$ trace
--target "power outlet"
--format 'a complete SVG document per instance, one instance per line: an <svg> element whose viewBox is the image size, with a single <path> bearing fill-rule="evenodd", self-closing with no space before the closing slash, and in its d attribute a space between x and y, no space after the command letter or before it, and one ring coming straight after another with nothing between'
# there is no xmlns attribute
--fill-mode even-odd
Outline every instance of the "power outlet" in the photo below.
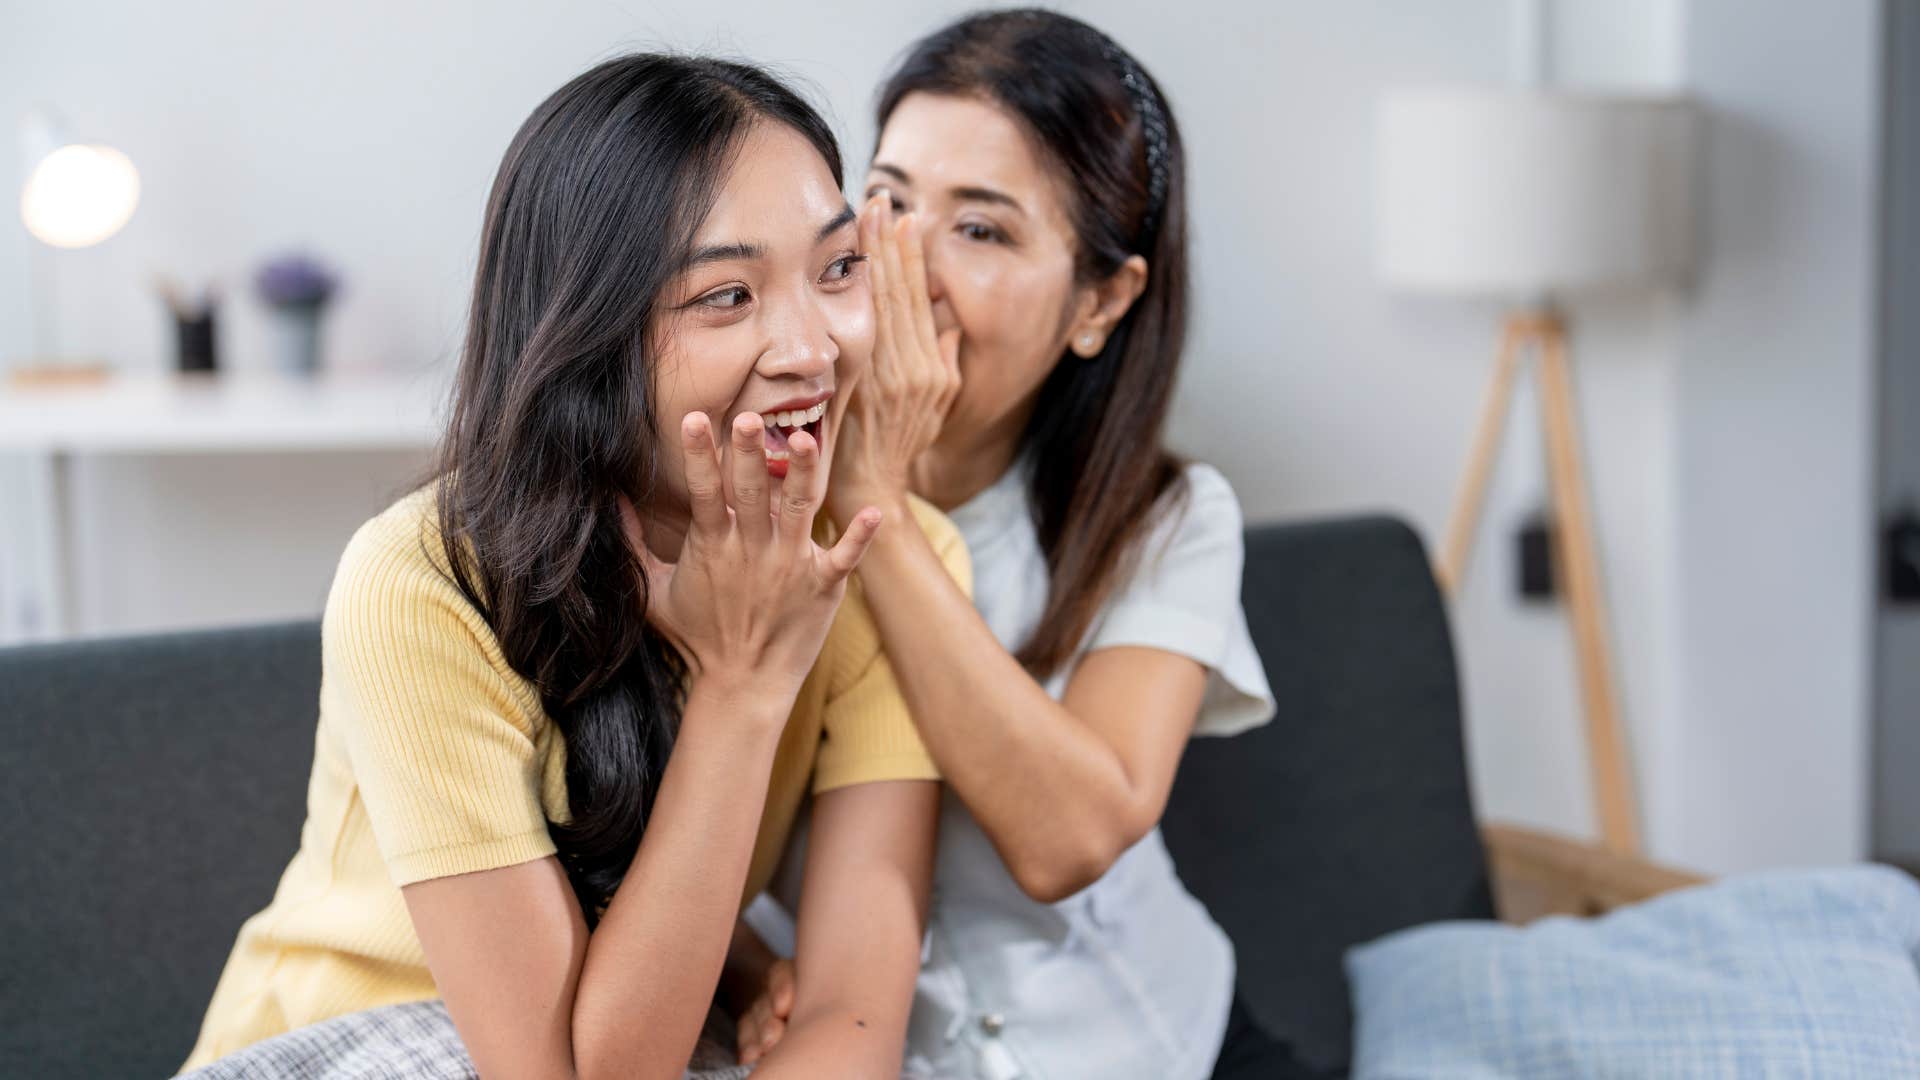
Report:
<svg viewBox="0 0 1920 1080"><path fill-rule="evenodd" d="M1516 534L1516 554L1517 584L1520 597L1524 600L1545 603L1554 599L1556 591L1555 583L1554 550L1550 520L1546 512L1536 511L1527 517Z"/></svg>

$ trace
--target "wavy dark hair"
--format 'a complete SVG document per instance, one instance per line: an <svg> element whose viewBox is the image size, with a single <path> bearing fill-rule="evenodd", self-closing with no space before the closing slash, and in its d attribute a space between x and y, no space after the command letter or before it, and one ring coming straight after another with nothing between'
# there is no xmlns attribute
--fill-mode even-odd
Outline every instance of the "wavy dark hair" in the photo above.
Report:
<svg viewBox="0 0 1920 1080"><path fill-rule="evenodd" d="M544 708L565 738L570 822L549 824L559 855L591 926L630 867L679 727L686 671L677 652L645 619L646 580L622 533L619 497L645 508L659 490L659 429L646 333L663 289L681 266L747 131L756 123L783 123L812 142L840 182L841 158L831 130L811 107L773 76L750 66L709 58L635 53L601 63L554 92L522 125L502 159L486 208L468 325L448 425L434 468L439 530L455 583L491 626L507 663L536 687Z"/></svg>
<svg viewBox="0 0 1920 1080"><path fill-rule="evenodd" d="M1134 253L1146 258L1148 285L1091 361L1064 354L1042 386L1020 450L1033 466L1028 497L1049 571L1048 600L1035 630L1015 655L1035 675L1050 675L1075 653L1111 590L1127 574L1156 515L1173 511L1186 492L1181 462L1160 445L1184 342L1188 286L1184 159L1179 129L1160 87L1132 56L1099 30L1055 11L1016 9L969 15L916 43L880 91L876 115L881 130L900 102L912 92L975 98L995 105L1021 124L1070 192L1069 211L1077 237L1075 275L1083 284L1106 280Z"/></svg>

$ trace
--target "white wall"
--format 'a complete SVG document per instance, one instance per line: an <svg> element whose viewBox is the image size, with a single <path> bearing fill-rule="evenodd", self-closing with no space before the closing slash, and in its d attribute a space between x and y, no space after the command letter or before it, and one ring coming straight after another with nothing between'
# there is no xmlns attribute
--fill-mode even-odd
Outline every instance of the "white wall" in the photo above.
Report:
<svg viewBox="0 0 1920 1080"><path fill-rule="evenodd" d="M1686 36L1689 79L1714 111L1708 140L1706 240L1713 252L1682 326L1676 402L1680 509L1676 571L1682 677L1678 755L1689 792L1673 850L1716 869L1861 856L1866 849L1874 450L1877 146L1882 67L1878 2L1695 0Z"/></svg>
<svg viewBox="0 0 1920 1080"><path fill-rule="evenodd" d="M137 367L164 363L164 319L144 283L152 270L223 279L239 292L247 267L285 245L308 246L344 268L350 284L331 325L333 360L345 367L443 364L454 350L484 192L511 131L546 91L609 52L661 42L744 53L802 77L831 105L855 170L871 147L870 88L910 38L971 4L708 4L340 3L293 7L185 1L162 6L74 0L12 9L0 42L0 120L37 98L58 102L79 130L128 151L147 184L140 215L108 245L56 257L62 344ZM1511 72L1511 10L1505 0L1195 3L1176 17L1158 0L1066 3L1131 46L1170 89L1192 156L1198 321L1174 425L1177 444L1225 469L1255 519L1388 509L1436 538L1444 521L1494 345L1497 309L1391 296L1376 285L1371 266L1372 107L1383 85L1424 80L1501 80ZM1680 530L1738 531L1746 504L1717 503L1711 520L1686 508L1718 474L1681 426L1714 401L1742 437L1742 398L1679 377L1682 349L1717 347L1678 298L1623 297L1573 307L1576 358L1623 696L1656 852L1709 866L1856 853L1851 833L1821 827L1776 847L1748 845L1700 824L1746 813L1754 791L1695 782L1716 741L1742 733L1683 721L1681 678L1690 647L1710 650L1735 614L1683 577L1708 550ZM417 461L362 461L324 492L310 472L288 479L289 462L95 463L84 474L89 626L110 629L314 609L342 538ZM1543 495L1537 431L1523 402L1510 436L1465 594L1456 612L1477 794L1488 816L1591 832L1569 640L1559 609L1522 607L1511 595L1511 528ZM1561 81L1592 87L1674 88L1698 54L1683 33L1683 0L1563 0L1551 6L1550 65ZM25 350L22 237L13 214L0 214L0 356ZM247 538L209 579L183 577L206 547L164 521L184 505L214 505L219 532ZM258 364L264 333L258 306L235 297L222 344L232 365ZM1843 696L1811 661L1781 669L1809 710ZM1717 321L1763 320L1773 296L1729 292ZM1805 749L1807 718L1772 712L1783 753ZM1821 562L1789 602L1824 611L1828 566ZM1793 109L1818 72L1788 80L1755 108ZM231 492L300 492L267 521ZM1803 508L1783 502L1766 509L1774 527L1809 529ZM1688 683L1689 702L1720 690L1718 677ZM0 177L17 172L12 144L0 141Z"/></svg>

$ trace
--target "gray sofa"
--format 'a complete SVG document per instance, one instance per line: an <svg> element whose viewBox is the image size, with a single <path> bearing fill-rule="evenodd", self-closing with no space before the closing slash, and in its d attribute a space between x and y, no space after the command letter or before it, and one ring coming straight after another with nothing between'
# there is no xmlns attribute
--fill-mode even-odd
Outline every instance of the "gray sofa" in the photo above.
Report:
<svg viewBox="0 0 1920 1080"><path fill-rule="evenodd" d="M317 624L310 623L0 649L0 734L6 749L0 804L5 978L0 981L0 1077L165 1077L184 1058L239 923L266 903L298 838L311 759L320 664ZM1250 623L1281 707L1276 723L1234 739L1196 741L1183 764L1164 828L1184 877L1237 943L1242 994L1258 1027L1297 1056L1305 1075L1344 1072L1351 1025L1340 958L1346 946L1434 918L1492 917L1485 860L1469 803L1455 671L1445 615L1418 540L1403 524L1372 518L1251 529L1244 591Z"/></svg>

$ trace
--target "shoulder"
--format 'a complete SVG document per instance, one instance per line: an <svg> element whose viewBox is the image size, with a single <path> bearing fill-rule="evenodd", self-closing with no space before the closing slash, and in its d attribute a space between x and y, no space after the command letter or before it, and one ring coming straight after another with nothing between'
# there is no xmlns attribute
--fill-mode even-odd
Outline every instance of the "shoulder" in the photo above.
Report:
<svg viewBox="0 0 1920 1080"><path fill-rule="evenodd" d="M1158 518L1153 524L1140 551L1144 569L1169 559L1209 558L1211 554L1231 554L1236 561L1243 549L1244 518L1236 493L1224 475L1211 465L1197 462L1183 466L1181 484L1166 494L1157 510Z"/></svg>
<svg viewBox="0 0 1920 1080"><path fill-rule="evenodd" d="M1201 462L1186 464L1183 470L1186 492L1184 518L1191 519L1191 526L1183 521L1183 526L1215 530L1226 529L1236 532L1243 528L1243 515L1237 495L1228 479L1214 466Z"/></svg>
<svg viewBox="0 0 1920 1080"><path fill-rule="evenodd" d="M523 681L513 673L486 618L453 580L438 524L435 488L430 485L405 495L359 528L347 544L338 565L323 616L323 641L328 658L347 668L377 661L382 664L442 664L463 656L477 656L495 676L517 686Z"/></svg>
<svg viewBox="0 0 1920 1080"><path fill-rule="evenodd" d="M372 583L426 577L438 577L447 568L444 549L440 542L434 487L426 486L403 496L380 513L360 526L349 540L336 570L335 588L364 586Z"/></svg>
<svg viewBox="0 0 1920 1080"><path fill-rule="evenodd" d="M328 598L325 619L330 632L343 622L356 625L402 617L412 620L442 616L478 615L453 580L438 525L435 489L429 485L404 496L356 530L343 551Z"/></svg>

